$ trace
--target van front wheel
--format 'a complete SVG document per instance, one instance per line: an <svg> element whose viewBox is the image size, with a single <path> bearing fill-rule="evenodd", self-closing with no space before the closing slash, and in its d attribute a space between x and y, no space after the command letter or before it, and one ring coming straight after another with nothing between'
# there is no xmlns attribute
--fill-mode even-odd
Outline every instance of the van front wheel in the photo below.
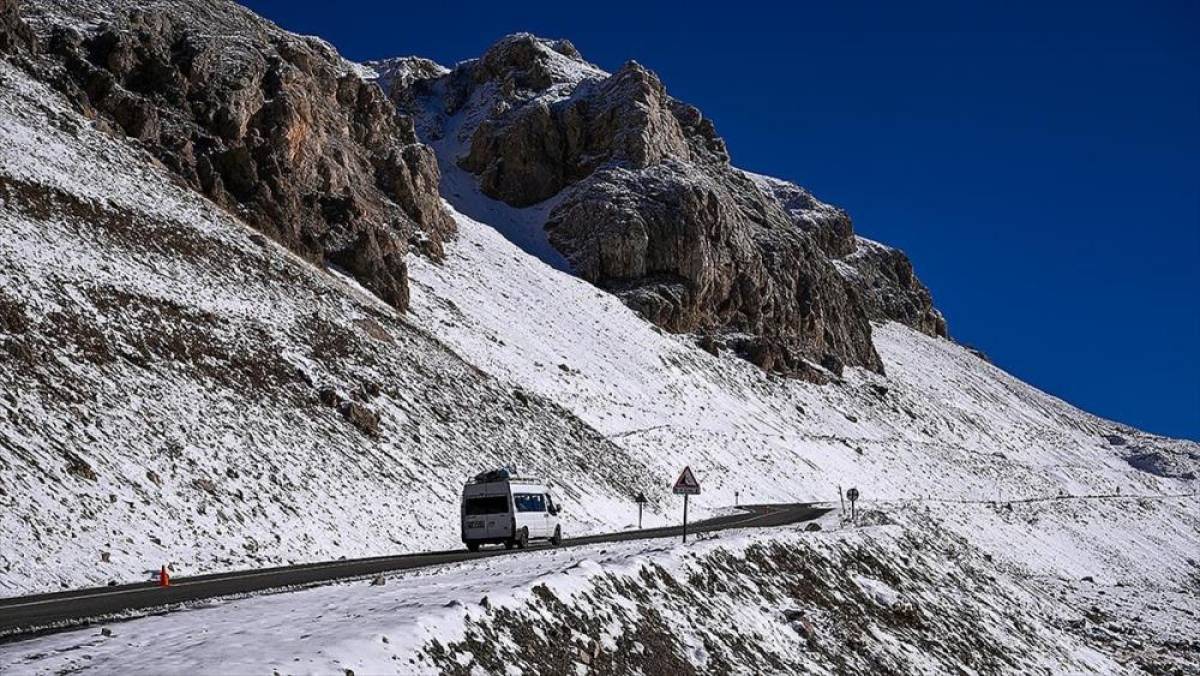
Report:
<svg viewBox="0 0 1200 676"><path fill-rule="evenodd" d="M554 533L550 540L551 544L556 547L562 544L561 526L556 526Z"/></svg>
<svg viewBox="0 0 1200 676"><path fill-rule="evenodd" d="M466 545L470 552L477 552L481 545L477 542L468 542Z"/></svg>

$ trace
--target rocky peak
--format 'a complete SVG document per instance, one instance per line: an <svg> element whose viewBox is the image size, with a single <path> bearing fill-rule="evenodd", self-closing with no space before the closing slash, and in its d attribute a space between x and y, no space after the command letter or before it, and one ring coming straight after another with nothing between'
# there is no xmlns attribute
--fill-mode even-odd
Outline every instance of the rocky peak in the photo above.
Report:
<svg viewBox="0 0 1200 676"><path fill-rule="evenodd" d="M845 211L817 200L808 190L789 182L746 172L759 188L774 199L787 214L794 225L811 234L823 251L832 258L841 258L855 251L856 240L850 218Z"/></svg>
<svg viewBox="0 0 1200 676"><path fill-rule="evenodd" d="M870 341L870 326L862 304L809 233L794 226L779 205L730 164L728 151L712 123L696 108L671 97L658 75L632 60L610 75L584 62L573 49L554 49L552 42L521 34L501 40L479 59L465 62L443 78L389 89L393 101L421 100L410 108L422 118L417 125L438 138L451 131L456 137L440 145L443 164L475 174L481 193L520 209L554 198L543 223L549 242L581 277L615 293L651 321L673 332L699 334L712 349L728 348L768 369L822 380L845 364L883 369Z"/></svg>
<svg viewBox="0 0 1200 676"><path fill-rule="evenodd" d="M465 66L477 84L492 82L502 83L514 94L521 92L532 94L539 93L556 84L577 84L581 75L598 69L584 60L573 44L566 40L552 40L540 38L528 33L517 33L502 38L492 45L477 61L467 62Z"/></svg>
<svg viewBox="0 0 1200 676"><path fill-rule="evenodd" d="M910 259L901 251L855 235L850 216L843 210L820 201L805 189L790 182L745 172L763 192L773 197L787 214L793 224L811 235L827 256L831 258L846 281L856 291L870 319L878 321L898 321L931 336L949 337L945 319L934 306L929 289L916 277Z"/></svg>
<svg viewBox="0 0 1200 676"><path fill-rule="evenodd" d="M870 319L895 319L939 333L925 287L903 275L904 254L850 256L859 250L850 220L843 211L822 203L800 187L746 174L731 166L729 151L713 125L698 109L672 97L656 74L632 60L609 75L560 43L522 34L501 39L480 58L462 63L446 76L388 87L391 97L419 117L418 128L437 139L454 136L438 144L441 166L475 175L480 193L518 209L546 204L525 213L542 214L547 240L579 276L616 294L646 318L669 331L695 334L709 350L730 349L767 369L823 381L847 365L883 370L871 340Z"/></svg>
<svg viewBox="0 0 1200 676"><path fill-rule="evenodd" d="M140 143L190 186L305 258L339 265L383 299L401 309L407 307L408 293L405 256L412 245L436 257L444 239L453 233L453 223L440 204L437 161L429 148L417 142L411 120L400 116L381 90L321 39L290 34L229 0L98 0L82 3L71 0L31 0L24 9L44 48L36 68L86 114L102 127Z"/></svg>
<svg viewBox="0 0 1200 676"><path fill-rule="evenodd" d="M437 78L450 73L449 69L429 59L415 56L407 56L366 62L365 66L372 71L373 76L384 90L401 89L409 87L418 81Z"/></svg>

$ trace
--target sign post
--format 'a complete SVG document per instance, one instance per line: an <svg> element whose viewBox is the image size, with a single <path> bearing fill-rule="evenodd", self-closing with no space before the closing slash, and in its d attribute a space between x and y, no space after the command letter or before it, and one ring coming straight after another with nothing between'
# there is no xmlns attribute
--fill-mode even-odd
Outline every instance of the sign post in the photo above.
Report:
<svg viewBox="0 0 1200 676"><path fill-rule="evenodd" d="M846 495L851 504L851 518L852 522L856 522L856 501L859 496L859 491L853 487L847 490Z"/></svg>
<svg viewBox="0 0 1200 676"><path fill-rule="evenodd" d="M647 501L647 500L643 493L639 492L635 499L638 506L638 530L642 530L642 522L643 506Z"/></svg>
<svg viewBox="0 0 1200 676"><path fill-rule="evenodd" d="M686 466L673 486L673 493L684 495L683 522L683 542L686 543L687 537L687 523L688 501L689 496L693 494L700 494L701 491L700 486L689 466Z"/></svg>

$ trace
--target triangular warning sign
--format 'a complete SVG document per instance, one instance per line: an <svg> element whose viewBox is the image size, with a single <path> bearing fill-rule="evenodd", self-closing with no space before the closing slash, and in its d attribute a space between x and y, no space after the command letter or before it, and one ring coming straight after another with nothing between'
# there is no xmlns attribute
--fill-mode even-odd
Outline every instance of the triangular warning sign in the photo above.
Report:
<svg viewBox="0 0 1200 676"><path fill-rule="evenodd" d="M674 485L673 492L677 494L700 494L700 485L688 465L684 469Z"/></svg>

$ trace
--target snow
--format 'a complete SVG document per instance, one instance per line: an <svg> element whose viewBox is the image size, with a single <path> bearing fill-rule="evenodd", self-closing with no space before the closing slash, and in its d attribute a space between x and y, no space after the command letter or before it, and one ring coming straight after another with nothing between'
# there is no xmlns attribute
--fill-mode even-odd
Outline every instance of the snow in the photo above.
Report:
<svg viewBox="0 0 1200 676"><path fill-rule="evenodd" d="M0 593L15 594L134 580L168 562L179 576L256 566L458 547L458 494L464 481L481 470L514 462L552 481L568 534L624 528L637 516L630 496L648 488L639 460L623 457L578 420L543 399L517 400L511 387L479 372L365 291L282 250L170 178L147 154L94 129L54 94L6 63L0 63L0 261L0 302L15 306L30 330L0 335L0 539ZM358 397L381 417L377 439L362 433L316 396L320 387ZM356 395L373 383L380 394Z"/></svg>
<svg viewBox="0 0 1200 676"><path fill-rule="evenodd" d="M711 537L682 548L673 540L653 540L527 552L389 575L381 586L364 579L287 593L205 603L188 610L108 625L109 636L96 627L0 646L0 671L7 674L58 672L149 674L174 673L396 673L438 673L435 645L454 654L442 658L461 667L487 671L464 639L491 625L495 634L483 649L521 655L520 639L502 626L506 618L550 630L563 622L539 602L548 594L580 612L608 618L597 634L575 632L553 642L555 654L569 653L579 644L590 655L619 652L643 607L613 590L661 575L692 588L698 575L721 588L762 596L751 603L715 590L699 605L692 590L655 606L691 663L700 668L720 654L731 627L739 645L747 643L818 672L830 669L818 655L810 655L783 615L771 588L784 574L735 572L780 545L807 553L807 560L824 562L820 570L837 570L862 547L914 558L911 567L893 567L907 593L861 574L849 573L848 586L838 587L840 572L808 582L840 596L848 617L857 603L867 615L880 614L869 633L871 660L936 670L939 658L912 649L912 637L890 625L880 609L903 605L946 621L968 602L984 602L995 610L963 632L986 634L1027 664L1057 664L1059 668L1117 670L1117 666L1050 626L1055 619L1071 614L1057 602L1041 600L1012 580L1002 579L981 587L969 582L971 569L941 558L946 542L916 549L897 526L808 535L793 529ZM839 642L838 619L800 599L785 607L794 611L797 603L828 642ZM1023 629L1004 620L1004 613L1021 612L1029 625ZM508 662L509 673L531 673L537 666Z"/></svg>
<svg viewBox="0 0 1200 676"><path fill-rule="evenodd" d="M837 501L839 488L858 487L864 497L859 506L923 515L987 551L997 564L1020 578L1069 584L1086 577L1116 581L1157 594L1180 594L1195 573L1195 552L1200 550L1200 520L1195 481L1180 478L1195 470L1198 444L1154 437L1086 413L1025 384L950 341L930 337L894 323L873 326L886 377L852 368L841 383L823 386L769 376L732 355L713 356L695 347L690 337L666 334L643 321L615 298L520 251L497 230L459 214L459 237L442 265L411 258L414 318L483 370L560 403L633 456L645 458L658 485L668 486L684 464L693 467L705 491L690 503L697 519L716 513L740 492L741 503L811 500ZM1162 455L1175 472L1140 471L1128 458L1148 452ZM1158 614L1165 625L1177 623L1178 613L1142 606L1141 615ZM1130 435L1137 440L1114 446L1108 437Z"/></svg>
<svg viewBox="0 0 1200 676"><path fill-rule="evenodd" d="M820 386L768 375L732 355L714 356L643 321L615 298L569 275L540 230L552 201L517 211L481 196L471 177L455 167L471 105L436 144L460 233L441 264L411 255L412 310L402 318L334 270L320 270L255 236L244 224L173 182L147 155L96 130L53 93L0 62L0 303L16 299L36 334L0 334L0 360L37 356L0 369L0 593L14 594L134 578L168 560L180 574L458 546L456 496L463 480L483 468L514 462L552 480L570 534L627 528L637 517L631 495L647 493L646 526L673 522L680 506L668 488L684 464L692 467L704 489L690 504L696 518L727 513L737 491L741 502L837 501L839 488L859 487L862 509L902 521L877 542L934 532L988 558L1009 602L979 610L988 617L1048 598L1047 617L1094 606L1116 618L1142 617L1151 638L1177 637L1197 609L1193 590L1200 529L1195 477L1200 444L1151 436L1081 411L1021 382L955 344L890 323L873 326L887 376L850 368L841 382ZM77 668L150 673L207 669L309 671L408 669L433 639L448 644L491 616L479 602L528 607L539 583L574 599L580 612L605 602L592 594L609 574L630 577L652 561L680 573L696 557L663 541L529 554L395 576L382 589L359 582L244 600L118 625L112 638L89 630L0 647L3 673ZM317 400L321 385L349 395L373 383L385 390L365 402L381 417L382 437L369 439ZM1029 654L1070 670L1116 666L1047 628L1052 638ZM881 606L902 607L906 589L864 572L836 594L869 593ZM784 629L747 603L723 616L769 635ZM683 629L693 663L715 665L699 633ZM745 536L757 542L798 542L796 532L784 530ZM43 206L11 192L24 184L55 197ZM904 637L878 631L879 650L901 651ZM564 79L587 76L580 66L562 66ZM676 627L694 618L670 605ZM729 538L731 551L744 552L751 541ZM97 475L68 470L76 457ZM956 608L945 597L928 598L933 607ZM953 563L926 562L951 576Z"/></svg>

